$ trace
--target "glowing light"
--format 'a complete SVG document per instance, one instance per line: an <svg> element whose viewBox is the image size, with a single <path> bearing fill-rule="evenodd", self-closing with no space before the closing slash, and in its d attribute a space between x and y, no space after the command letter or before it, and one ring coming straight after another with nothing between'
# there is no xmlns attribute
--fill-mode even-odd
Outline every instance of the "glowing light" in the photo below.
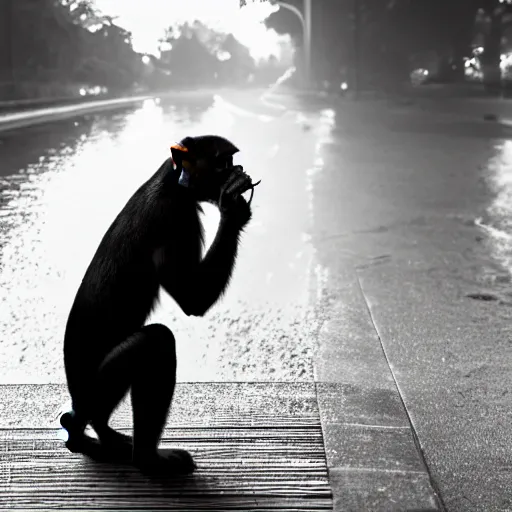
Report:
<svg viewBox="0 0 512 512"><path fill-rule="evenodd" d="M142 58L142 62L147 65L148 64L152 61L151 60L149 56L148 55L144 55Z"/></svg>
<svg viewBox="0 0 512 512"><path fill-rule="evenodd" d="M416 86L421 85L427 79L425 78L429 76L429 71L426 69L422 68L418 68L413 71L410 76L412 84Z"/></svg>
<svg viewBox="0 0 512 512"><path fill-rule="evenodd" d="M64 442L67 442L69 438L69 436L68 432L64 429L59 429L56 434L57 439L58 439Z"/></svg>
<svg viewBox="0 0 512 512"><path fill-rule="evenodd" d="M502 54L500 57L500 67L502 71L504 71L512 65L512 53L508 53L506 54Z"/></svg>
<svg viewBox="0 0 512 512"><path fill-rule="evenodd" d="M495 197L487 209L487 215L485 221L482 219L477 219L477 225L486 230L491 237L492 244L491 247L495 257L503 263L510 273L512 273L512 221L511 223L512 214L512 141L505 141L496 148L496 154L487 165L490 173L487 178L491 189L495 192Z"/></svg>
<svg viewBox="0 0 512 512"><path fill-rule="evenodd" d="M222 51L217 54L217 58L221 61L226 61L231 59L231 55L229 52L225 51Z"/></svg>

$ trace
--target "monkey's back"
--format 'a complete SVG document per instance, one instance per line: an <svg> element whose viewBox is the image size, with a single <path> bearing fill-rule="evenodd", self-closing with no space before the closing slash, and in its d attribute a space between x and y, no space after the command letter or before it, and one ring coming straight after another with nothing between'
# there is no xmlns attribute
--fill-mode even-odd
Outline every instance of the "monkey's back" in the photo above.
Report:
<svg viewBox="0 0 512 512"><path fill-rule="evenodd" d="M110 351L114 347L143 326L153 307L158 296L159 284L153 260L153 251L159 235L159 225L151 221L159 199L157 195L158 181L161 177L158 172L138 189L118 215L103 237L86 271L71 308L66 327L64 339L64 351L66 370L71 366L79 365L84 367L97 365Z"/></svg>

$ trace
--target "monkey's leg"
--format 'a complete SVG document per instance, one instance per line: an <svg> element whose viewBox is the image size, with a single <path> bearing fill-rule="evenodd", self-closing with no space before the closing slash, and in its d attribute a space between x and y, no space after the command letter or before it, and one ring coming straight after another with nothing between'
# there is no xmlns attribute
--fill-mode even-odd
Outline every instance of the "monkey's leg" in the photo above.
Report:
<svg viewBox="0 0 512 512"><path fill-rule="evenodd" d="M131 336L113 349L105 358L87 387L84 383L73 379L74 385L70 387L74 409L61 416L60 423L68 432L67 448L74 453L81 453L97 461L116 463L132 463L132 438L117 431L108 426L109 419L114 409L127 393L131 385L132 377L129 372L130 361L134 359L134 352L137 352L144 342L146 338L143 330ZM90 436L84 432L88 423L92 425L99 439Z"/></svg>
<svg viewBox="0 0 512 512"><path fill-rule="evenodd" d="M106 450L121 459L127 456L129 451L135 465L148 472L189 473L195 469L195 465L189 453L184 450L158 451L158 445L167 417L174 391L176 375L176 363L175 340L171 331L163 325L155 324L144 327L117 347L106 357L99 370L96 386L94 414L91 422ZM130 438L115 431L108 426L108 421L113 411L131 386L134 432L132 445Z"/></svg>

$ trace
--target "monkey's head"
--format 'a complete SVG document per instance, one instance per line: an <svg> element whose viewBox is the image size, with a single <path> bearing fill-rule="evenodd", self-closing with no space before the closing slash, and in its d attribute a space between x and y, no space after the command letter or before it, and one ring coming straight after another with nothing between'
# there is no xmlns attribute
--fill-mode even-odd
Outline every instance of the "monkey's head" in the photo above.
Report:
<svg viewBox="0 0 512 512"><path fill-rule="evenodd" d="M194 195L198 201L209 201L214 202L218 200L221 188L233 167L233 155L239 151L235 145L223 137L212 135L186 137L178 143L171 146L172 158L176 169L181 171L179 181L180 185L189 189Z"/></svg>

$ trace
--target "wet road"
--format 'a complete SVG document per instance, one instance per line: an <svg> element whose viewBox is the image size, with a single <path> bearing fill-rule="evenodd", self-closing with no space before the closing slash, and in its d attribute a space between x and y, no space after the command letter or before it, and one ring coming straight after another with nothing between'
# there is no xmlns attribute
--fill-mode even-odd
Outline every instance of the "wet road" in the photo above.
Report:
<svg viewBox="0 0 512 512"><path fill-rule="evenodd" d="M314 164L316 147L323 134L303 131L292 116L285 118L260 117L210 96L179 102L147 101L143 106L103 115L90 115L73 120L0 134L0 333L0 379L4 382L63 382L62 353L63 328L76 290L100 239L117 213L137 187L150 176L167 156L170 143L190 134L218 133L234 140L241 149L238 159L254 179L263 179L255 194L253 221L245 234L237 268L229 294L203 318L187 318L166 294L162 293L160 304L150 320L164 323L172 328L178 340L178 379L182 381L271 380L312 380L313 331L317 328L317 302L312 250L305 237L310 219L310 195L307 170ZM213 239L218 220L217 210L207 204L205 221L208 243Z"/></svg>
<svg viewBox="0 0 512 512"><path fill-rule="evenodd" d="M61 347L66 316L82 275L103 233L129 196L167 156L169 143L188 134L214 132L233 138L242 150L238 159L255 179L263 179L254 196L254 219L245 235L233 284L223 300L203 319L185 317L165 294L152 319L170 325L178 338L179 381L312 381L316 334L331 305L339 301L347 269L355 268L386 355L418 435L426 460L450 511L511 510L512 378L511 310L512 300L512 131L507 127L440 111L419 113L410 107L341 103L334 110L320 101L306 111L272 114L271 109L233 95L237 108L211 97L165 104L148 101L143 107L0 135L0 379L4 382L63 382ZM213 208L206 208L207 235L211 241L218 218ZM345 375L338 375L336 382L353 382ZM341 336L352 336L350 324ZM301 111L300 101L289 104ZM244 107L263 115L250 115Z"/></svg>

